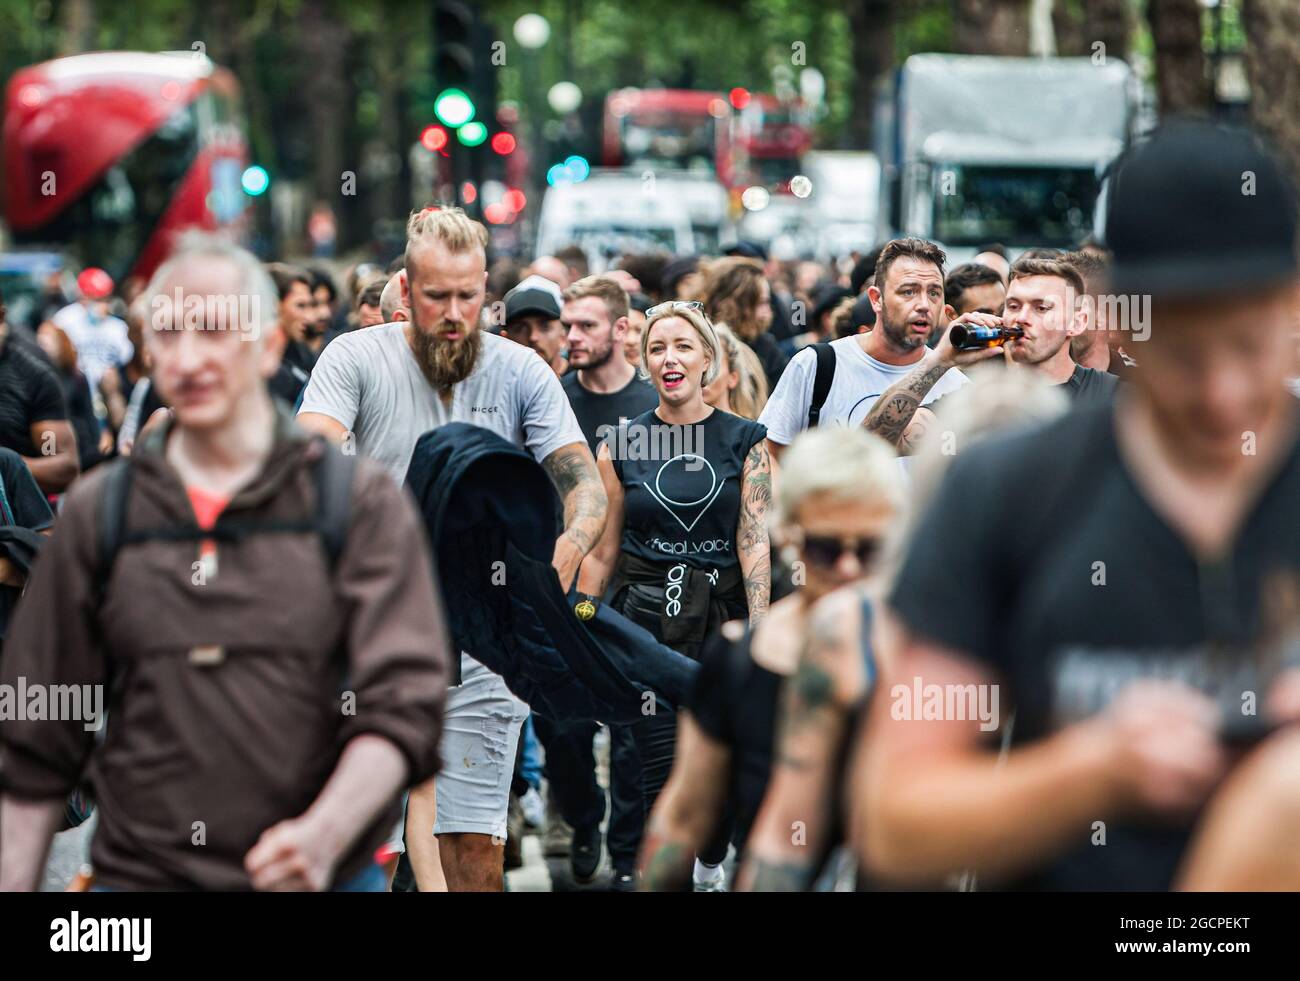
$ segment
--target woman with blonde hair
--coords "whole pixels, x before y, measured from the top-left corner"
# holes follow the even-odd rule
[[[798,733],[800,758],[816,760],[817,766],[805,771],[778,759],[777,723],[782,689],[795,674],[813,605],[840,588],[875,578],[885,535],[907,507],[907,489],[894,452],[884,441],[858,428],[831,426],[801,433],[790,447],[775,501],[775,535],[788,564],[801,570],[802,587],[773,604],[767,618],[750,630],[731,622],[706,648],[692,697],[680,721],[678,739],[682,749],[650,821],[642,856],[646,888],[671,891],[684,885],[691,873],[690,856],[729,830],[741,865],[747,841],[781,860],[780,841],[791,836],[785,813],[769,807],[765,826],[755,824],[771,780],[779,781],[808,833],[807,848],[789,848],[814,874],[836,841],[831,822],[837,777],[834,754],[809,745],[807,733]],[[876,671],[866,644],[855,651],[854,674],[837,692],[850,705],[866,700]],[[856,617],[867,602],[865,596],[853,595],[850,612]],[[828,748],[834,745],[834,726],[824,734]]]
[[[723,364],[717,378],[705,388],[704,398],[707,403],[721,410],[753,420],[757,419],[767,401],[769,391],[761,363],[752,349],[737,337],[733,331],[724,324],[715,324],[715,331],[721,346]]]
[[[659,406],[623,423],[599,448],[598,465],[609,503],[603,535],[579,568],[577,613],[589,619],[609,587],[612,607],[685,656],[697,659],[705,638],[730,619],[758,622],[767,612],[772,584],[766,513],[773,494],[765,426],[706,404],[703,391],[721,372],[725,360],[715,329],[695,301],[673,301],[650,308],[641,341],[641,368],[659,394]],[[661,702],[632,728],[641,759],[643,804],[647,815],[667,778],[675,754],[676,708]],[[725,839],[701,860],[715,870],[727,851]]]

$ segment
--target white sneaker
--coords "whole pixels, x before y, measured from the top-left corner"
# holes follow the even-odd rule
[[[535,788],[529,787],[525,794],[519,798],[519,802],[525,822],[530,828],[539,829],[545,822],[545,805],[539,793]]]
[[[727,892],[725,872],[721,866],[707,866],[696,859],[693,876],[693,892]]]

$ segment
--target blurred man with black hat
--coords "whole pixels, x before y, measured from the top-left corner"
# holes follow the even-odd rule
[[[550,366],[557,376],[563,375],[567,369],[565,327],[560,321],[562,298],[560,289],[550,280],[538,275],[532,275],[522,281],[504,296],[505,316],[504,335],[509,339],[532,349]]]
[[[1143,368],[1109,403],[1078,409],[1044,426],[961,450],[912,537],[890,599],[901,626],[881,685],[896,696],[864,727],[860,822],[862,854],[874,872],[893,881],[938,882],[955,869],[979,872],[982,885],[1060,889],[1262,888],[1300,881],[1286,850],[1260,853],[1260,824],[1223,819],[1224,794],[1275,804],[1288,786],[1276,777],[1300,767],[1300,741],[1279,729],[1300,716],[1294,656],[1300,631],[1299,408],[1286,387],[1298,301],[1296,193],[1281,165],[1251,132],[1209,122],[1172,121],[1124,154],[1111,177],[1106,220],[1114,292],[1152,296],[1151,329],[1139,355]],[[915,691],[1000,693],[1001,717],[989,726],[954,707],[939,722],[913,704]],[[1208,805],[1219,836],[1190,849]],[[1000,736],[1010,749],[994,768]],[[973,513],[971,502],[999,502]]]

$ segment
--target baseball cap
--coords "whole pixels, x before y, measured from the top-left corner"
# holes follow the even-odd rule
[[[1258,134],[1246,128],[1203,120],[1175,119],[1160,126],[1149,139],[1128,149],[1117,162],[1107,190],[1105,239],[1113,254],[1111,288],[1114,293],[1168,296],[1199,296],[1239,291],[1297,276],[1297,203],[1294,182]]]
[[[725,248],[723,253],[728,256],[749,258],[764,261],[768,258],[767,251],[761,244],[751,241],[741,240]]]
[[[113,280],[106,271],[97,267],[88,267],[79,274],[76,281],[80,294],[87,299],[102,299],[111,295],[114,287]]]
[[[558,286],[546,278],[533,274],[523,280],[505,295],[506,321],[508,323],[519,317],[529,315],[540,315],[550,319],[558,319],[561,313],[562,295]]]

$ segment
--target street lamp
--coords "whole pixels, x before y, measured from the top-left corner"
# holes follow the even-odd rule
[[[513,34],[517,42],[523,47],[530,50],[535,50],[544,46],[550,38],[550,26],[546,18],[539,14],[531,13],[520,16],[513,26]]]
[[[539,51],[549,40],[551,29],[548,21],[541,14],[529,13],[518,18],[513,25],[513,34],[516,41],[526,52],[523,62],[525,97],[529,107],[531,136],[530,167],[530,194],[536,193],[536,197],[540,199],[541,168],[545,166],[545,153],[543,145],[542,120],[544,109],[541,100],[541,84],[539,74]]]
[[[553,111],[559,115],[566,115],[578,109],[582,101],[582,93],[580,88],[574,83],[567,81],[561,81],[552,86],[548,92],[548,102]]]

